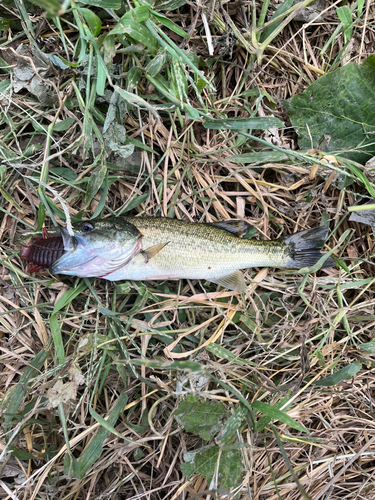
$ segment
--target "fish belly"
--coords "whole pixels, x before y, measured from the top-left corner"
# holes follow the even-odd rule
[[[155,256],[147,262],[141,254],[138,254],[129,264],[118,270],[110,274],[105,276],[106,279],[114,281],[119,280],[147,280],[170,279],[200,279],[213,280],[231,273],[238,269],[238,263],[228,264],[225,265],[212,262],[206,265],[202,262],[196,264],[192,267],[181,261],[181,266],[174,266]]]

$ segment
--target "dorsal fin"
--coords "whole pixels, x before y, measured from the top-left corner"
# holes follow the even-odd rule
[[[209,224],[211,225],[221,229],[225,230],[239,237],[241,237],[248,233],[249,231],[253,226],[242,220],[232,220],[228,221],[223,221],[212,223]]]

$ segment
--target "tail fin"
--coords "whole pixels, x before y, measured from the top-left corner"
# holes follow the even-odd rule
[[[289,247],[290,251],[290,258],[286,267],[288,269],[300,269],[306,267],[311,267],[317,263],[322,256],[321,250],[324,244],[328,234],[328,227],[324,226],[318,227],[299,232],[285,238],[284,241]],[[328,258],[322,266],[322,269],[333,267],[335,267],[335,263],[332,258]]]

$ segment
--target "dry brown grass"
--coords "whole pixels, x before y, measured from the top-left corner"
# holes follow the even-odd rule
[[[326,168],[296,159],[249,166],[233,162],[230,156],[264,148],[231,130],[208,130],[179,110],[161,114],[160,121],[150,112],[129,107],[125,122],[128,137],[141,140],[156,153],[140,152],[132,168],[109,156],[109,186],[103,212],[121,214],[131,202],[133,214],[160,215],[204,222],[244,217],[266,239],[318,225],[322,218],[330,219],[332,233],[326,249],[339,245],[335,253],[351,271],[338,267],[305,277],[272,269],[246,271],[248,290],[242,295],[220,290],[215,285],[197,281],[111,284],[98,279],[89,287],[87,281],[51,276],[46,272],[30,276],[18,253],[20,243],[38,224],[39,203],[49,197],[57,205],[47,204],[56,222],[63,224],[60,198],[64,201],[72,217],[92,216],[100,203],[101,191],[86,205],[87,181],[107,159],[95,160],[99,145],[86,121],[106,112],[98,101],[90,111],[80,109],[76,100],[79,81],[78,70],[71,69],[46,76],[62,91],[62,104],[43,105],[27,90],[1,97],[0,151],[8,163],[1,190],[0,364],[0,398],[4,404],[2,413],[0,498],[7,499],[190,499],[235,498],[259,500],[330,499],[375,500],[374,351],[361,345],[374,340],[374,237],[371,227],[348,221],[348,207],[369,197],[360,181],[343,188],[333,167],[345,170],[337,160]],[[338,25],[334,4],[326,7],[322,22],[309,25],[293,20],[265,50],[259,62],[249,41],[253,2],[238,1],[190,3],[165,15],[192,34],[183,46],[211,64],[203,70],[218,92],[205,88],[201,98],[213,117],[244,117],[257,108],[257,116],[274,116],[287,121],[281,102],[299,92],[329,70],[344,44],[341,30],[323,55],[321,51]],[[248,412],[232,441],[241,453],[243,480],[235,491],[219,490],[217,482],[197,473],[188,479],[179,469],[185,454],[208,443],[177,425],[172,413],[188,392],[224,405],[229,416],[240,406],[239,394],[251,404],[256,400],[277,406],[309,431],[304,434],[277,420],[258,427],[262,413]],[[338,65],[361,61],[374,52],[374,2],[369,0]],[[89,445],[112,417],[119,401],[123,402],[97,457],[80,480],[67,472],[67,457],[85,459]],[[30,21],[38,32],[38,44],[47,54],[63,50],[55,25],[31,7]],[[18,27],[1,39],[1,56],[11,65],[18,64],[11,49],[28,40]],[[291,128],[264,133],[261,137],[284,149],[296,149],[296,136]],[[362,364],[355,376],[326,387],[316,383],[355,362]],[[72,125],[46,142],[46,131],[32,128],[32,123],[48,124],[72,117]],[[202,15],[206,16],[215,47],[215,60],[210,59]],[[169,363],[189,359],[200,364],[201,374]],[[142,97],[158,92],[144,77],[136,87]],[[67,167],[77,176],[74,182],[54,175],[54,167]],[[53,306],[70,290],[77,291],[55,315]],[[131,57],[120,53],[114,59],[128,72]],[[245,92],[256,88],[265,96],[259,103]],[[12,3],[0,11],[22,19]],[[40,183],[46,164],[50,167],[46,190]],[[189,85],[190,105],[200,107],[196,94]],[[73,44],[79,35],[74,29],[64,34]],[[178,45],[184,41],[168,29],[167,33]],[[58,396],[59,407],[51,407],[53,396]],[[48,212],[45,226],[53,227]],[[349,229],[345,242],[339,239]],[[116,23],[108,14],[108,25]]]

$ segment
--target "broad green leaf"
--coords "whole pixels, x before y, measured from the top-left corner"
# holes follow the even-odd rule
[[[54,132],[62,132],[68,130],[75,122],[75,120],[69,117],[56,123],[55,124],[53,128]]]
[[[11,451],[11,455],[19,459],[20,460],[35,460],[36,458],[35,456],[25,450],[19,449],[14,447],[10,447]]]
[[[29,144],[23,152],[23,157],[29,157],[33,156],[42,149],[44,149],[44,148],[43,144],[39,143],[29,143]]]
[[[285,154],[278,151],[266,151],[262,152],[246,153],[231,156],[230,160],[236,163],[244,163],[259,164],[271,162],[279,162],[287,160],[289,157],[285,152]]]
[[[189,119],[194,120],[199,120],[200,118],[200,114],[198,110],[187,104],[184,104],[183,107],[184,111],[185,111]]]
[[[242,466],[241,453],[239,449],[224,449],[220,452],[219,446],[215,446],[200,453],[195,453],[191,461],[181,465],[181,471],[189,478],[194,474],[198,473],[205,477],[209,485],[214,474],[218,471],[219,485],[222,488],[226,488],[230,489],[234,488],[240,484],[242,479]],[[187,452],[184,457],[191,456]]]
[[[362,364],[358,362],[355,362],[348,365],[329,376],[321,380],[315,382],[315,385],[326,387],[330,386],[334,386],[344,381],[348,380],[358,373],[362,369]]]
[[[308,430],[289,416],[284,412],[280,410],[275,407],[259,401],[255,401],[251,406],[255,409],[272,418],[286,424],[291,427],[302,432],[308,432]]]
[[[131,286],[129,282],[123,282],[125,283],[120,283],[115,285],[116,291],[119,294],[123,294],[127,295],[130,291],[131,290]]]
[[[137,418],[137,423],[131,423],[131,419],[127,419],[127,425],[132,429],[139,434],[143,434],[148,428],[149,430],[148,413],[148,409],[146,408],[143,412],[141,417],[140,418],[140,422]]]
[[[188,432],[199,435],[204,441],[209,441],[215,438],[222,428],[224,420],[227,414],[227,409],[222,403],[216,402],[210,402],[201,400],[196,396],[189,394],[184,401],[181,401],[173,414],[177,422]]]
[[[375,127],[375,56],[371,55],[362,65],[351,63],[331,73],[323,76],[307,88],[303,94],[299,94],[284,102],[292,123],[296,130],[299,137],[298,142],[300,149],[309,149],[316,146],[323,135],[330,135],[330,142],[324,147],[324,151],[339,151],[340,155],[362,164],[375,155],[375,141],[374,137]],[[356,152],[352,150],[358,148]]]
[[[155,53],[157,49],[158,44],[154,36],[150,32],[144,25],[134,21],[131,19],[122,18],[120,21],[109,33],[111,35],[117,34],[118,35],[127,35],[129,36],[146,47],[152,52]]]
[[[70,68],[68,67],[70,66],[66,64],[62,62],[62,61],[58,55],[50,54],[43,53],[43,56],[48,58],[52,63],[54,65],[63,70]]]
[[[66,453],[66,454],[64,458],[64,473],[67,477],[72,478],[76,478],[80,476],[80,472],[78,463],[75,457],[70,453]]]
[[[137,67],[138,66],[134,66],[129,69],[129,70],[126,77],[126,82],[125,86],[127,91],[131,92],[138,87],[138,83],[142,77],[143,71],[142,69]]]
[[[100,36],[99,35],[101,31],[101,23],[100,19],[92,10],[85,8],[79,8],[79,12],[84,18],[90,30],[94,37]]]
[[[150,15],[150,6],[148,5],[140,5],[133,9],[133,8],[124,14],[120,20],[121,22],[121,19],[131,19],[137,22],[141,22],[146,20],[149,19]]]
[[[360,350],[370,354],[374,354],[375,352],[375,342],[373,341],[374,342],[364,343],[359,345],[359,348]]]
[[[196,86],[199,91],[201,91],[207,86],[207,82],[206,82],[200,78],[199,78],[197,82],[196,81]]]
[[[70,169],[66,167],[53,167],[49,169],[50,174],[55,174],[53,175],[59,176],[69,181],[74,181],[76,180],[78,176],[75,172]]]
[[[45,126],[33,121],[31,124],[35,131],[41,133],[46,133],[47,131],[47,130]]]
[[[284,126],[282,122],[278,119],[273,117],[253,117],[255,118],[235,119],[220,119],[206,120],[203,122],[203,126],[208,129],[220,130],[223,129],[240,130],[244,129],[267,130],[270,128],[277,127],[279,128]]]

